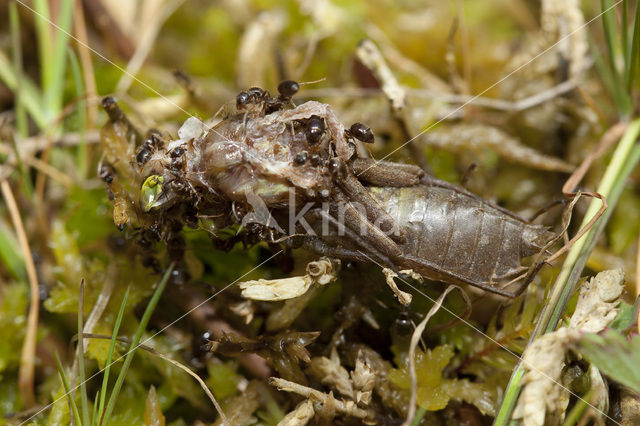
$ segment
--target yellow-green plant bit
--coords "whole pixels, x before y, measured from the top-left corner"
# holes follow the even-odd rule
[[[140,197],[140,202],[144,212],[148,212],[155,207],[159,206],[161,204],[160,197],[164,180],[163,176],[151,175],[146,179],[141,188]]]

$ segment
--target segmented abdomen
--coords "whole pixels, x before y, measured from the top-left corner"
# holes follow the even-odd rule
[[[488,203],[464,193],[436,186],[418,185],[405,188],[371,188],[371,192],[403,229],[407,241],[402,247],[406,256],[422,260],[431,270],[416,271],[426,276],[438,279],[444,274],[459,277],[461,281],[491,284],[513,277],[522,270],[521,261],[523,257],[537,253],[551,235],[543,226],[529,224],[510,215]]]

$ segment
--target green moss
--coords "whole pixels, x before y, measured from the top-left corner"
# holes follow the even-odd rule
[[[17,368],[20,358],[22,343],[25,334],[26,322],[26,315],[28,303],[28,286],[24,283],[16,283],[0,287],[0,329],[3,337],[0,340],[0,376],[9,370]]]
[[[237,387],[242,378],[242,376],[237,373],[237,364],[233,361],[229,361],[224,363],[214,360],[210,360],[207,364],[208,377],[206,381],[207,385],[212,391],[217,399],[224,400],[232,396],[236,395],[238,391]]]

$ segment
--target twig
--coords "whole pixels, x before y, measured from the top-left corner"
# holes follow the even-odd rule
[[[42,160],[34,157],[33,153],[46,149],[47,139],[43,135],[22,139],[17,143],[18,153],[23,162],[33,167],[66,185],[68,183],[67,179],[52,171],[50,165]],[[14,150],[7,145],[0,144],[0,154],[7,155],[7,159],[0,167],[0,179],[7,178],[18,163]],[[68,147],[80,145],[81,137],[79,133],[68,133],[53,141],[52,146],[57,147]],[[85,136],[85,143],[90,144],[95,144],[100,142],[100,136],[98,131],[88,131]]]
[[[111,298],[111,296],[115,287],[116,278],[118,267],[112,256],[109,260],[109,264],[106,273],[105,279],[100,293],[86,321],[84,329],[87,332],[91,333],[102,316]]]
[[[418,325],[415,329],[411,338],[408,356],[408,364],[411,387],[411,393],[407,416],[405,421],[402,426],[410,426],[414,419],[416,411],[417,395],[417,377],[415,365],[415,351],[429,320],[440,308],[447,294],[454,289],[459,289],[459,287],[453,285],[449,285],[436,301],[422,321]]]
[[[382,91],[390,102],[391,108],[395,115],[406,107],[406,91],[402,88],[386,63],[382,54],[376,45],[371,40],[365,39],[360,42],[356,50],[356,54],[358,58],[374,75],[381,86]]]
[[[9,184],[7,180],[3,180],[0,184],[4,198],[11,216],[12,220],[22,251],[30,285],[30,303],[24,342],[22,347],[18,381],[18,385],[22,401],[24,407],[29,408],[35,404],[34,385],[34,375],[36,339],[38,325],[39,303],[39,288],[36,271],[28,241],[23,224],[21,219],[19,210]]]
[[[45,209],[43,208],[44,192],[46,180],[46,174],[39,170],[38,169],[34,190],[34,203],[37,208],[36,208],[38,216],[40,216],[39,220],[41,223],[45,223],[44,217],[44,213]],[[51,139],[47,139],[46,146],[43,152],[40,160],[45,164],[49,165],[48,164],[51,152],[51,147],[52,143]],[[41,228],[46,230],[46,225]]]

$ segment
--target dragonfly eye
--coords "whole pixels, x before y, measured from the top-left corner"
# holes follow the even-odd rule
[[[140,195],[140,201],[143,212],[148,212],[154,208],[158,207],[166,201],[166,196],[163,196],[163,184],[164,180],[163,176],[155,175],[151,175],[146,179],[141,188]]]

